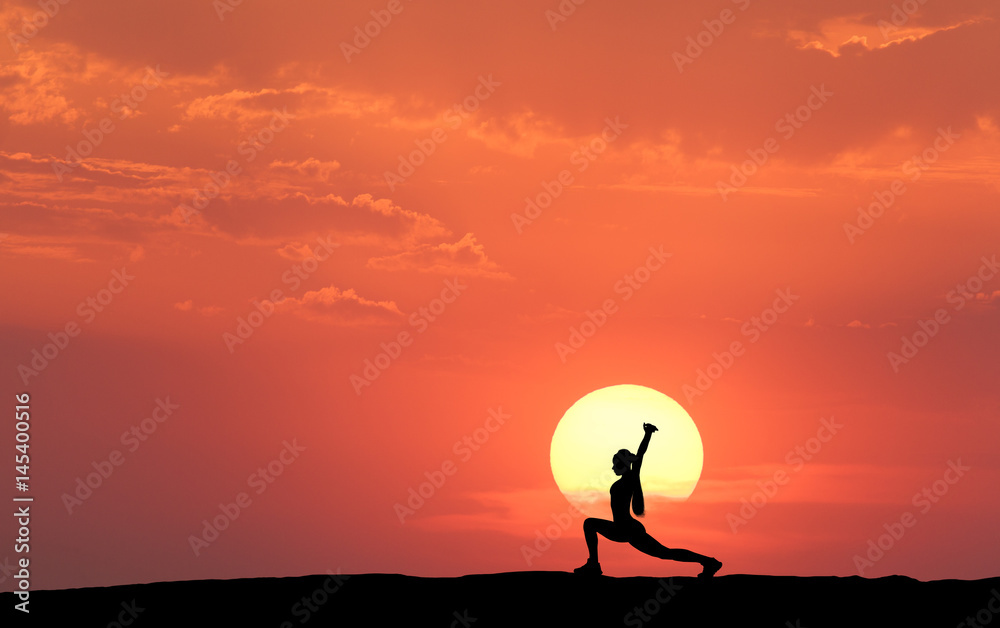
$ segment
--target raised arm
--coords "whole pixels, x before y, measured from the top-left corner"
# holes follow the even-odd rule
[[[637,458],[632,464],[632,469],[637,472],[641,466],[644,455],[648,447],[652,433],[658,430],[653,424],[644,423],[643,426],[645,433],[643,438],[637,451]]]

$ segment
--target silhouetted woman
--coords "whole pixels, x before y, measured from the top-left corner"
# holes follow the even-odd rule
[[[597,551],[598,533],[614,542],[627,542],[637,549],[647,554],[661,559],[699,563],[704,567],[699,577],[712,577],[723,565],[718,560],[683,549],[671,549],[664,546],[647,533],[643,525],[630,515],[630,507],[640,517],[644,511],[644,501],[639,476],[640,468],[652,434],[658,429],[650,424],[643,424],[645,435],[635,455],[625,449],[619,450],[613,457],[613,469],[616,475],[622,476],[610,487],[610,502],[614,521],[587,517],[583,526],[590,557],[584,566],[574,569],[576,573],[601,574]]]

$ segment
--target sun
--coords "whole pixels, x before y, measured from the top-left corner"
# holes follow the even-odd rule
[[[641,468],[641,478],[644,495],[683,501],[691,495],[700,477],[703,465],[703,447],[699,431],[689,414],[673,399],[651,388],[635,385],[615,385],[596,390],[584,396],[569,408],[558,423],[551,440],[550,461],[554,478],[559,488],[569,501],[590,516],[608,516],[609,487],[617,478],[611,468],[613,454],[623,447],[635,453],[643,437],[643,423],[653,423],[659,430],[653,434]]]

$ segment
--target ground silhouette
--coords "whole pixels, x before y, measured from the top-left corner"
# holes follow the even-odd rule
[[[899,576],[880,578],[725,575],[706,580],[693,577],[670,578],[586,576],[563,572],[515,572],[444,578],[428,578],[390,574],[371,574],[174,582],[108,587],[32,592],[30,622],[12,609],[17,600],[12,592],[0,594],[5,615],[15,619],[4,626],[35,625],[84,627],[221,626],[281,628],[335,626],[439,626],[443,627],[536,626],[770,626],[774,627],[957,626],[968,619],[985,626],[1000,610],[1000,578],[970,581],[948,580],[925,582]]]

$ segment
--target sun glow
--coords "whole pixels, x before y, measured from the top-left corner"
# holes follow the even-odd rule
[[[648,387],[633,385],[616,385],[594,391],[581,398],[568,409],[556,427],[551,444],[550,459],[554,480],[568,500],[587,514],[607,516],[608,489],[616,478],[612,470],[612,457],[617,450],[625,447],[635,454],[643,436],[643,423],[653,423],[658,429],[652,437],[642,465],[641,476],[644,495],[685,501],[692,493],[700,477],[703,464],[703,446],[698,430],[688,413],[673,399]]]

